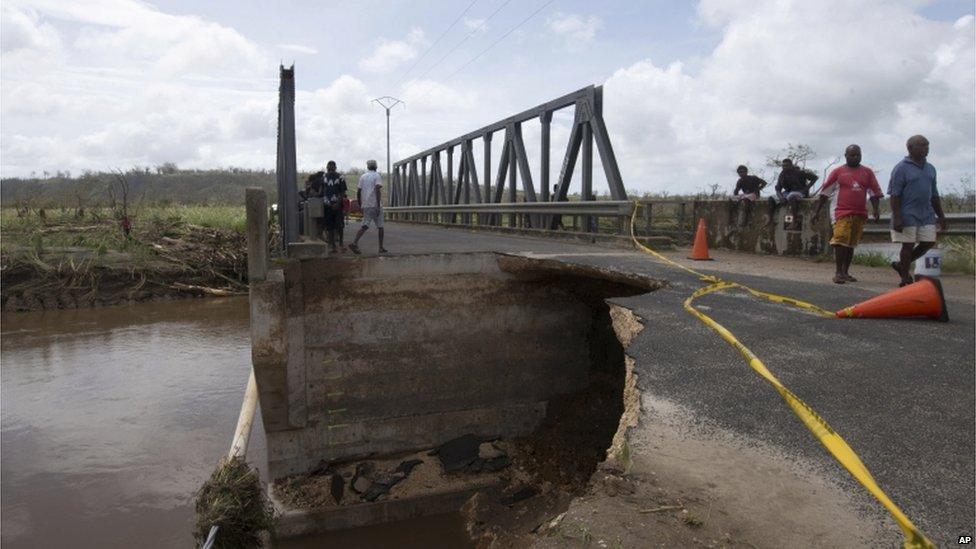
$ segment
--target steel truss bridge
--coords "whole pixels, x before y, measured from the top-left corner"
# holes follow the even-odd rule
[[[401,213],[430,220],[432,214],[445,215],[453,223],[457,214],[462,214],[462,222],[470,222],[472,213],[477,214],[478,224],[502,225],[502,214],[508,214],[508,225],[516,226],[519,215],[534,228],[549,228],[557,223],[556,213],[587,214],[586,227],[590,227],[589,215],[618,215],[628,208],[627,196],[602,113],[603,99],[602,86],[589,86],[486,126],[394,163],[388,211],[398,218]],[[558,179],[556,195],[550,197],[550,149],[551,123],[555,111],[574,107],[574,118]],[[523,137],[522,124],[537,119],[541,124],[540,163],[537,180],[533,177]],[[595,200],[592,189],[594,141],[610,189],[611,201],[595,204],[586,204]],[[581,163],[581,196],[584,204],[566,204],[576,163]],[[500,158],[492,185],[492,140],[494,133],[504,131]],[[474,154],[475,141],[480,141],[483,148],[483,163],[480,177]],[[520,179],[522,202],[518,202],[518,183]],[[442,167],[442,158],[446,159],[446,174]],[[455,175],[455,151],[458,162]]]

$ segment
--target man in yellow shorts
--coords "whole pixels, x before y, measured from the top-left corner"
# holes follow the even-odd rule
[[[830,173],[821,190],[818,204],[813,217],[814,222],[818,221],[823,205],[829,200],[831,204],[831,219],[833,223],[833,233],[830,243],[835,252],[836,272],[832,282],[839,284],[858,281],[848,273],[855,249],[860,240],[867,217],[866,198],[870,193],[874,220],[880,220],[879,203],[882,192],[873,171],[860,164],[862,155],[860,147],[853,143],[845,149],[846,164],[835,169]]]

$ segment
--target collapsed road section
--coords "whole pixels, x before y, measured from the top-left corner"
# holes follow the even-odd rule
[[[498,512],[522,500],[535,498],[536,520],[567,505],[571,494],[584,486],[617,437],[624,408],[626,364],[606,298],[642,294],[659,288],[661,281],[597,268],[495,253],[467,253],[339,259],[309,258],[284,260],[271,268],[265,281],[251,282],[252,357],[268,447],[268,466],[272,493],[281,514],[278,536],[288,536],[455,511],[477,494],[467,508],[471,523],[505,522]],[[525,525],[507,524],[507,530],[518,532]]]

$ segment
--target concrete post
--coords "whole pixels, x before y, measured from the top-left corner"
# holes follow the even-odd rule
[[[277,164],[278,214],[280,222],[282,241],[282,250],[287,252],[288,244],[298,241],[298,210],[295,117],[294,105],[295,97],[294,66],[288,69],[280,66],[280,75],[278,125]]]
[[[249,282],[265,281],[267,277],[268,265],[268,216],[267,193],[261,188],[248,188],[245,190],[248,257],[248,278]]]

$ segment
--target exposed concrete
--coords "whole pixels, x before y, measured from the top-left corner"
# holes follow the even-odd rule
[[[328,257],[329,253],[327,243],[317,240],[310,240],[306,241],[289,243],[288,248],[288,256],[294,259],[321,258]]]
[[[281,512],[276,523],[276,538],[281,539],[305,535],[347,529],[374,524],[405,520],[423,516],[455,512],[474,494],[491,487],[491,484],[475,483],[461,490],[435,491],[411,498],[387,500],[345,507],[332,507],[314,511],[288,509],[279,501],[275,500],[272,492],[272,502]]]
[[[803,200],[799,210],[800,230],[786,230],[785,218],[789,213],[789,206],[779,207],[776,211],[773,225],[766,226],[764,219],[768,206],[767,200],[763,199],[754,204],[751,216],[746,225],[742,227],[737,226],[738,209],[733,210],[733,201],[695,201],[695,224],[698,218],[705,218],[708,231],[708,239],[710,247],[720,247],[733,250],[785,255],[817,255],[829,250],[828,244],[831,234],[828,211],[823,211],[818,224],[811,221],[818,198]],[[745,204],[740,204],[735,208],[744,208]]]
[[[402,452],[428,448],[467,432],[487,437],[515,437],[530,433],[545,418],[547,402],[554,396],[576,392],[588,385],[595,305],[605,297],[632,295],[658,288],[658,281],[599,268],[487,253],[358,258],[289,259],[271,270],[267,281],[254,284],[251,292],[252,352],[268,444],[269,473],[272,479],[306,472],[324,460],[345,460],[377,453]]]

